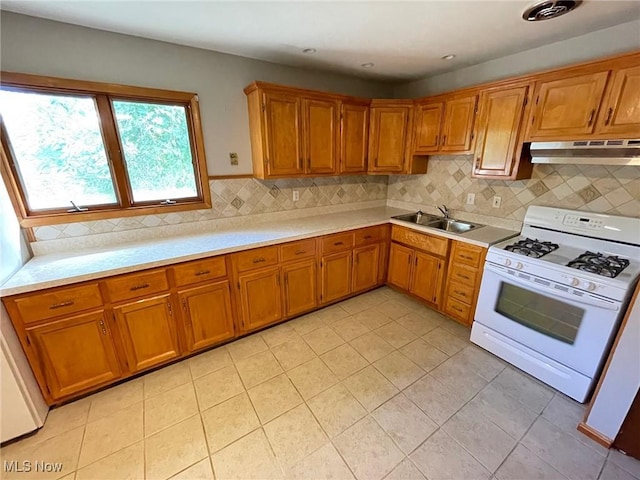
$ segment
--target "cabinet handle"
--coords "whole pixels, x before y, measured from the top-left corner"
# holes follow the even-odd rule
[[[471,279],[468,276],[460,274],[461,273],[457,273],[457,276],[464,279],[469,280]]]
[[[100,320],[99,321],[99,325],[101,329],[101,331],[103,335],[107,335],[107,333],[104,321],[102,319]]]
[[[285,273],[284,279],[285,281],[285,286],[289,287],[288,286],[288,273]]]
[[[411,264],[411,256],[412,255],[408,256],[408,264]]]
[[[455,293],[461,296],[466,298],[467,297],[466,293],[458,291],[459,290],[454,290],[454,294]]]
[[[253,260],[253,264],[265,262],[267,260],[263,257],[258,257]]]
[[[334,242],[334,246],[344,245],[344,242],[340,241],[341,242]]]
[[[364,239],[370,239],[373,237],[370,235],[366,235],[365,234]]]
[[[436,135],[435,140],[435,142],[434,142],[437,147],[438,145],[439,135]]]
[[[170,301],[168,301],[167,304],[169,312],[170,317],[171,316],[173,315],[172,310],[172,306]]]
[[[451,305],[451,308],[456,311],[460,313],[463,313],[463,311],[459,308],[453,305]]]
[[[595,114],[596,109],[592,109],[592,110],[590,114],[588,122],[588,126],[591,126],[593,122]]]
[[[295,253],[295,255],[299,255],[307,253],[306,252],[306,250],[297,250]]]
[[[464,259],[468,260],[472,260],[472,257],[468,256],[469,255],[460,254],[459,256]]]
[[[132,286],[130,289],[130,291],[136,291],[141,289],[145,289],[151,286],[150,285],[149,283],[144,283],[144,284]]]
[[[308,169],[310,172],[311,168],[311,161],[310,156],[307,160]]]
[[[445,145],[447,136],[445,134],[442,139],[442,145]]]
[[[200,276],[210,274],[210,270],[201,270],[203,271],[199,271],[194,274],[196,276]]]
[[[608,110],[607,117],[604,123],[605,125],[609,125],[613,111],[613,108],[610,107]]]
[[[49,309],[56,309],[65,307],[69,306],[74,305],[75,302],[71,300],[67,301],[64,301],[50,306]]]
[[[482,158],[478,157],[476,159],[475,166],[476,170],[478,170],[480,169],[481,159]]]

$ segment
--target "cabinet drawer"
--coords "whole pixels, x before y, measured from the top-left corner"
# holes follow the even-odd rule
[[[454,263],[450,267],[450,280],[466,285],[472,288],[475,288],[477,272],[477,269],[463,265]]]
[[[236,265],[238,271],[240,272],[262,267],[276,265],[278,264],[278,249],[277,245],[272,247],[268,247],[258,248],[239,253],[235,255]]]
[[[99,290],[98,284],[89,284],[80,286],[61,289],[32,295],[14,300],[16,306],[25,324],[78,312],[102,306],[103,302]]]
[[[447,256],[448,239],[429,235],[416,232],[412,230],[400,227],[394,225],[392,228],[392,240],[420,249],[439,256]]]
[[[484,250],[484,248],[456,241],[454,242],[453,251],[451,257],[454,262],[466,264],[475,267],[479,267],[481,263]]]
[[[181,286],[197,283],[208,280],[226,276],[226,271],[225,258],[221,256],[212,258],[190,262],[175,266],[173,269],[176,285]]]
[[[472,308],[468,305],[457,300],[450,296],[446,300],[444,310],[446,314],[459,320],[468,325],[473,320],[469,317],[471,316]]]
[[[354,235],[352,231],[349,232],[341,233],[328,236],[322,238],[322,253],[325,254],[352,249],[354,245]]]
[[[374,243],[384,241],[386,237],[386,225],[378,225],[380,226],[375,226],[357,230],[355,232],[355,246],[358,246],[370,243]]]
[[[316,239],[309,239],[300,241],[293,242],[280,246],[280,253],[281,261],[283,262],[314,257],[316,253]]]
[[[466,285],[461,283],[455,282],[450,282],[448,288],[448,295],[460,301],[469,305],[471,304],[473,299],[475,290],[474,286],[470,285]]]
[[[109,297],[112,302],[117,302],[149,295],[168,290],[168,283],[165,270],[157,270],[146,272],[123,276],[112,279],[106,280],[105,283]]]

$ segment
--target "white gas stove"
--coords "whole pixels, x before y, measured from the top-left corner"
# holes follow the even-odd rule
[[[599,373],[640,272],[640,219],[534,206],[528,209],[521,235],[491,247],[488,251],[471,340],[481,346],[580,401],[586,400]]]

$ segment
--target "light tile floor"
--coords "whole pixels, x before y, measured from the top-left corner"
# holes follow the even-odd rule
[[[640,480],[640,462],[601,447],[575,430],[585,408],[468,342],[470,331],[403,295],[384,287],[164,368],[51,411],[44,427],[37,434],[9,445],[0,451],[1,460],[61,462],[63,471],[26,474],[3,472],[1,478],[96,479],[313,479],[511,479]]]

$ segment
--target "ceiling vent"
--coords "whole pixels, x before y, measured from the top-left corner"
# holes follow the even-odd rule
[[[546,0],[535,4],[527,9],[522,16],[523,19],[531,22],[552,19],[568,13],[578,7],[582,0]]]

